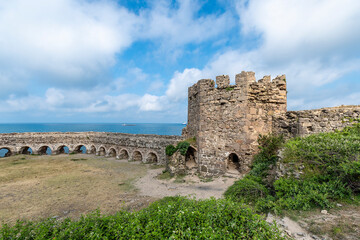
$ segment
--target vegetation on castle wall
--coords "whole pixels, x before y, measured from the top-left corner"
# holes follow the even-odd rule
[[[190,143],[186,141],[181,141],[183,142],[179,142],[176,147],[179,151],[181,155],[185,156],[188,149],[190,145]]]
[[[171,145],[170,145],[166,146],[166,147],[165,151],[167,156],[172,156],[176,151],[177,150],[175,146]]]
[[[170,145],[166,146],[166,150],[165,148],[166,154],[167,156],[171,156],[177,151],[179,151],[181,155],[185,156],[187,151],[191,144],[192,145],[196,145],[196,137],[195,137],[184,140],[178,143],[176,147],[172,145]]]
[[[354,196],[358,196],[360,192],[360,123],[355,123],[354,125],[343,130],[330,133],[323,133],[301,138],[295,138],[288,141],[284,144],[281,137],[271,136],[263,136],[259,137],[260,151],[255,157],[250,173],[245,178],[234,183],[225,193],[225,197],[241,202],[248,202],[259,211],[267,211],[271,210],[277,212],[283,209],[302,210],[310,209],[315,207],[330,208],[334,206],[336,201],[346,200],[351,201]],[[282,163],[292,167],[295,172],[302,173],[296,178],[293,176],[283,176],[276,180],[269,175],[274,173],[273,169],[276,163],[279,159],[276,153],[282,146],[283,156]],[[267,191],[263,191],[265,187]]]
[[[39,222],[19,222],[14,226],[3,225],[0,231],[0,239],[9,239],[287,239],[282,237],[278,228],[265,222],[262,217],[254,213],[248,208],[240,204],[223,199],[196,200],[183,197],[166,197],[144,209],[137,212],[120,211],[116,215],[102,216],[97,212],[82,217],[78,220],[67,219],[60,221],[53,219],[49,219]]]

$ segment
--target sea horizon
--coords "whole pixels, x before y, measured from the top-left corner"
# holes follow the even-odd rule
[[[0,123],[0,133],[10,133],[33,132],[91,132],[89,131],[98,132],[115,132],[119,133],[142,134],[171,135],[181,135],[182,128],[187,125],[183,123],[142,123],[122,122],[120,123]]]

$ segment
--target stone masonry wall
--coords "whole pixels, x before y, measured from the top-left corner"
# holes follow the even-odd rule
[[[289,111],[285,113],[274,116],[273,121],[273,133],[284,134],[287,138],[301,136],[305,136],[316,133],[327,132],[343,129],[344,127],[349,126],[353,124],[352,120],[360,119],[360,106],[339,106],[339,107],[316,109],[317,110]]]
[[[184,133],[184,137],[191,137],[196,136],[198,150],[197,163],[201,174],[214,176],[223,174],[227,171],[229,155],[234,152],[239,158],[242,171],[247,171],[251,162],[252,156],[257,150],[257,138],[259,134],[265,134],[270,132],[272,128],[272,115],[286,111],[286,85],[285,76],[278,77],[271,82],[269,75],[256,82],[254,72],[243,72],[240,74],[236,75],[236,84],[231,86],[229,76],[225,75],[216,77],[217,88],[215,82],[210,79],[204,79],[189,88],[189,118],[188,125]]]
[[[69,152],[73,152],[80,146],[85,146],[87,150],[87,153],[91,153],[108,156],[114,154],[115,157],[122,158],[125,151],[129,160],[133,159],[133,155],[141,156],[141,161],[146,162],[149,160],[153,161],[155,157],[158,164],[165,164],[166,159],[165,152],[166,145],[175,144],[183,139],[181,136],[146,135],[138,134],[111,133],[99,132],[69,132],[67,133],[55,132],[53,133],[20,133],[0,134],[0,149],[5,148],[10,150],[11,154],[16,154],[21,153],[24,147],[30,147],[33,151],[34,154],[40,154],[41,148],[45,146],[49,147],[54,155],[60,153],[59,149],[64,146],[69,147]]]

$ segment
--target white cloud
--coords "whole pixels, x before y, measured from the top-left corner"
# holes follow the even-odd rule
[[[187,95],[187,88],[198,81],[203,75],[201,71],[198,69],[192,68],[190,69],[185,69],[182,73],[178,72],[176,72],[171,80],[168,88],[166,92],[166,95],[170,100],[175,101],[186,99]]]
[[[140,99],[139,104],[139,106],[141,111],[159,111],[164,109],[165,107],[166,109],[166,98],[163,96],[160,97],[158,96],[147,94],[146,94]]]
[[[138,22],[136,15],[107,1],[88,2],[84,0],[75,1],[67,0],[35,0],[30,2],[26,0],[14,0],[10,1],[0,1],[0,62],[4,70],[15,72],[20,68],[29,73],[32,77],[37,76],[48,77],[43,82],[51,81],[64,83],[68,81],[73,84],[77,82],[82,83],[93,79],[105,69],[111,66],[115,61],[115,54],[132,44],[135,27]]]
[[[185,0],[177,1],[178,8],[173,8],[170,6],[171,2],[169,1],[162,0],[153,2],[153,9],[150,11],[143,11],[142,16],[147,20],[143,27],[143,38],[155,38],[162,39],[166,46],[176,46],[191,43],[200,43],[216,36],[220,33],[230,28],[234,25],[232,17],[229,12],[224,13],[220,15],[216,15],[214,14],[203,17],[196,17],[197,13],[201,7],[200,1]]]

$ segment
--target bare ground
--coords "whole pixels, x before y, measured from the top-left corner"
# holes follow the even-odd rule
[[[221,197],[223,192],[234,182],[235,178],[220,178],[210,181],[200,178],[195,175],[182,178],[176,178],[165,180],[160,180],[156,177],[163,172],[163,167],[116,159],[82,154],[71,155],[63,154],[64,155],[44,156],[20,155],[0,159],[0,223],[14,223],[17,219],[30,220],[38,220],[43,218],[54,217],[60,219],[67,217],[76,218],[98,209],[103,213],[114,213],[122,209],[135,210],[148,206],[152,202],[165,196],[173,196],[177,195],[192,196],[198,198]]]
[[[69,217],[76,218],[82,215],[98,209],[103,213],[113,213],[123,208],[130,209],[137,209],[146,206],[155,199],[138,195],[132,183],[140,177],[146,175],[148,167],[138,163],[118,162],[111,159],[89,155],[77,154],[79,155],[33,156],[25,156],[21,155],[0,159],[0,223],[13,223],[18,219],[36,220],[41,218],[54,217],[58,218]]]
[[[211,198],[209,197],[221,198],[224,192],[227,188],[233,184],[236,178],[228,177],[222,177],[218,178],[210,179],[201,178],[195,174],[182,177],[168,179],[162,180],[157,177],[162,174],[163,169],[153,169],[148,171],[148,174],[138,180],[135,184],[136,188],[139,189],[139,194],[153,197],[157,198],[161,198],[167,196],[174,196],[178,195],[185,196],[194,197],[198,199]]]

